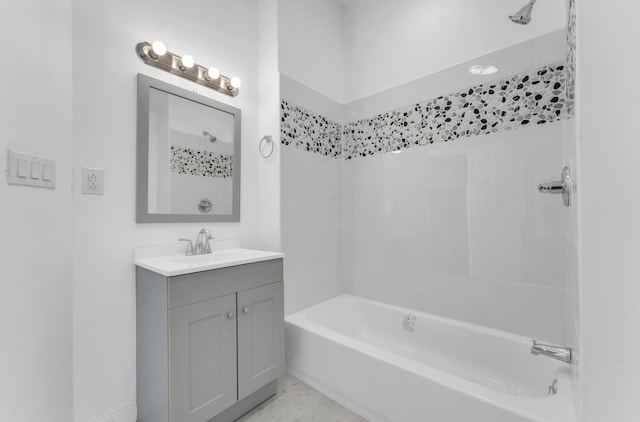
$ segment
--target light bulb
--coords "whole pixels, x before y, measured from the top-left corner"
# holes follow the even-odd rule
[[[218,79],[220,76],[220,72],[217,68],[213,67],[211,67],[207,70],[207,74],[208,78],[213,79]]]
[[[192,56],[186,54],[182,56],[181,61],[181,65],[185,68],[190,68],[194,66],[195,62]]]
[[[164,43],[160,41],[154,41],[152,44],[152,52],[158,56],[163,56],[167,51],[166,47]]]
[[[241,82],[240,78],[236,77],[232,77],[230,81],[231,86],[236,89],[240,87],[241,86]]]

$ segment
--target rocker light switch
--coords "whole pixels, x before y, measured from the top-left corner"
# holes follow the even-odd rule
[[[43,180],[46,181],[51,181],[53,177],[52,175],[53,173],[51,164],[45,163],[43,165]]]
[[[31,179],[36,180],[40,180],[41,178],[41,171],[42,167],[41,163],[32,161],[31,164]]]
[[[55,168],[55,160],[31,154],[8,149],[7,154],[7,180],[8,184],[54,189],[56,181]]]
[[[17,161],[17,177],[22,178],[24,179],[28,177],[28,162],[27,160],[22,158],[18,158]]]

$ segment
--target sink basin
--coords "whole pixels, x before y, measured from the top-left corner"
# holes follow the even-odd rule
[[[209,254],[189,256],[183,256],[176,258],[170,259],[170,261],[179,264],[192,265],[196,265],[229,261],[233,261],[246,258],[252,256],[257,251],[246,249],[236,249],[227,251],[226,250],[213,252]]]
[[[214,251],[210,254],[190,256],[175,255],[160,257],[136,259],[135,264],[141,267],[165,276],[174,276],[209,270],[250,263],[282,258],[285,254],[280,253],[248,249],[239,248]]]

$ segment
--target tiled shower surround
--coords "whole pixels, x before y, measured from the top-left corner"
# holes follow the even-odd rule
[[[570,117],[567,107],[567,75],[565,63],[543,67],[432,99],[410,106],[344,125],[331,121],[320,115],[290,103],[283,98],[281,102],[281,138],[283,145],[337,158],[351,159],[436,143],[453,141],[457,139],[516,129],[523,126],[545,124]]]
[[[199,176],[215,178],[228,178],[232,176],[232,163],[233,161],[231,156],[208,151],[204,151],[180,146],[171,145],[170,150],[170,169],[172,173],[177,174]]]
[[[565,318],[567,294],[564,231],[566,210],[556,196],[537,193],[536,184],[556,180],[565,161],[566,125],[573,122],[569,101],[566,32],[558,31],[406,84],[343,106],[286,77],[281,79],[282,200],[283,250],[289,257],[284,270],[289,283],[287,313],[309,306],[343,292],[472,323],[565,344],[568,329],[557,323]],[[470,77],[466,69],[479,61],[491,63],[497,57],[499,67],[513,70],[495,76]]]

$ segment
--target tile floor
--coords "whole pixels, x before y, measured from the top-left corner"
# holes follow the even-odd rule
[[[235,422],[367,422],[365,419],[336,402],[289,374],[286,374],[278,380],[278,390],[277,394]]]

